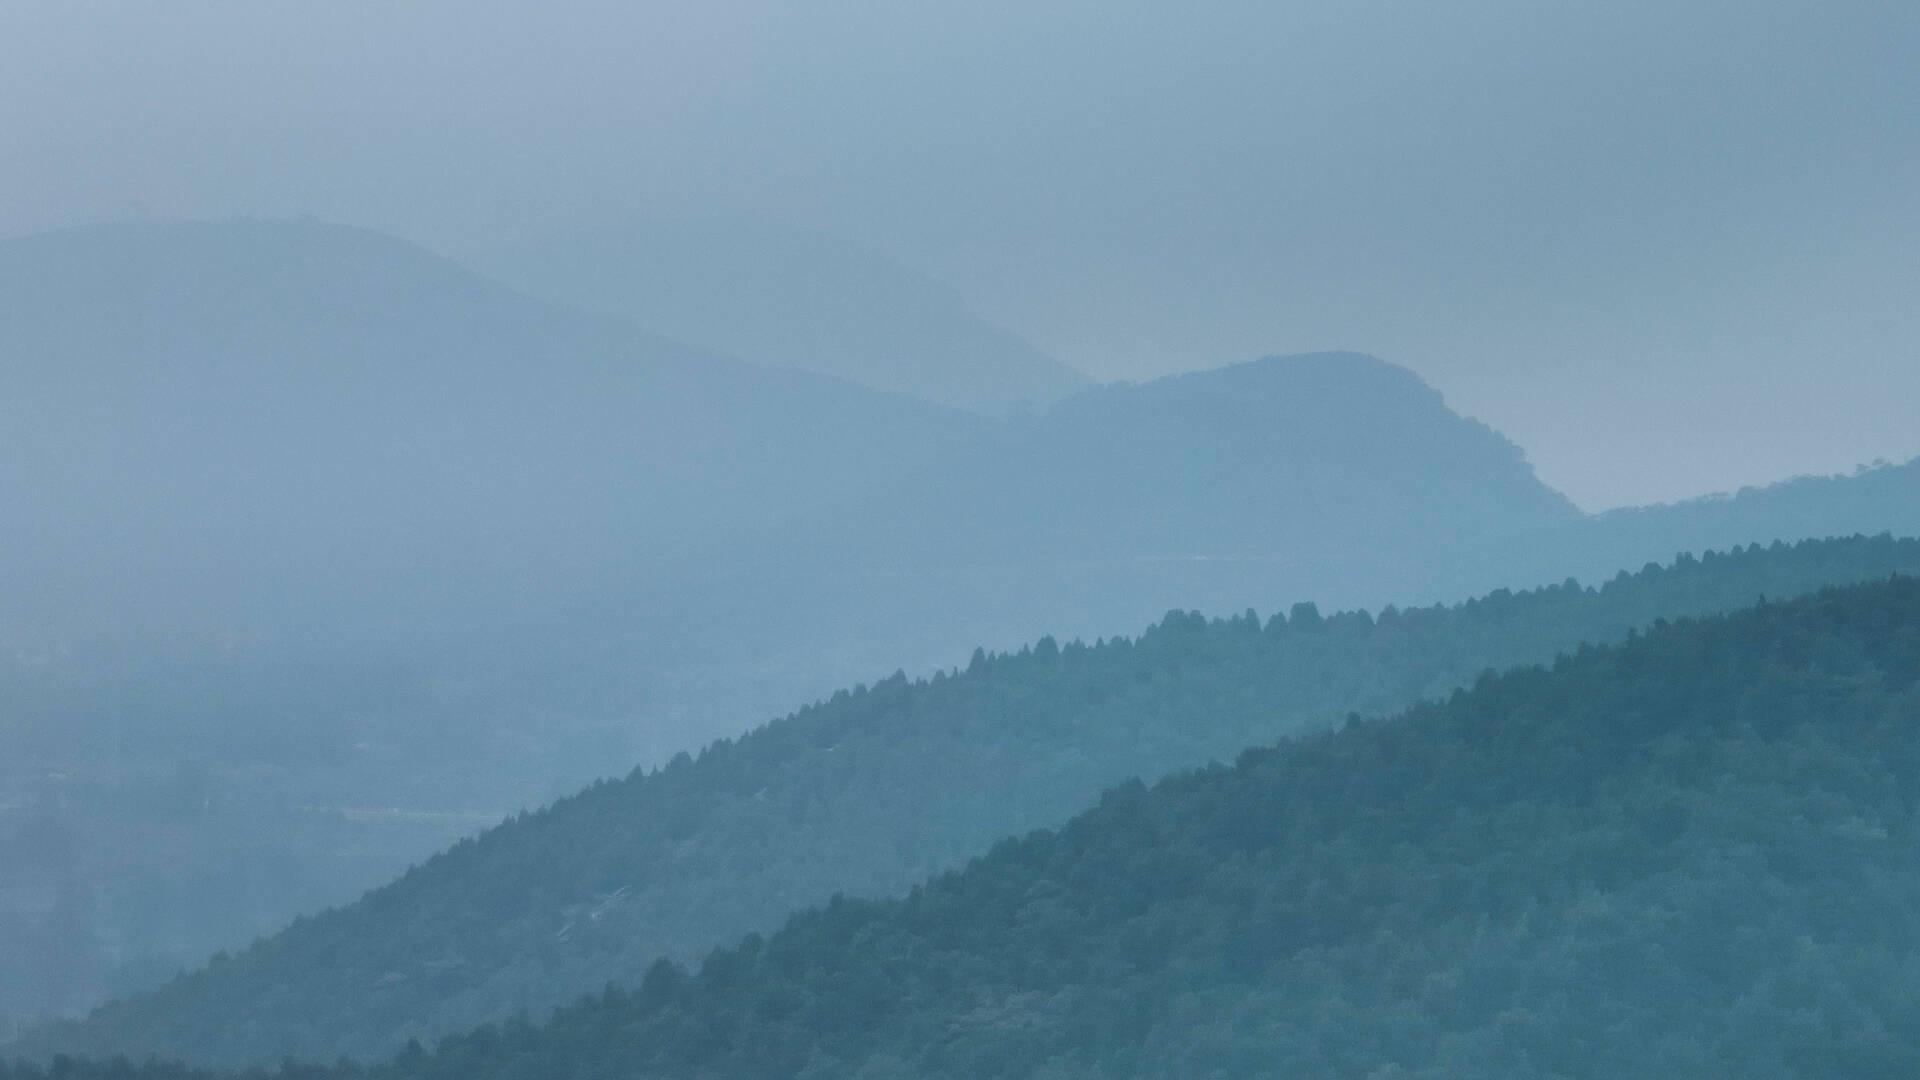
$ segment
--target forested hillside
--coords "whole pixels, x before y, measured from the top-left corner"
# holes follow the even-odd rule
[[[663,339],[619,320],[538,301],[391,237],[312,221],[131,222],[0,241],[0,502],[10,514],[0,553],[0,851],[20,871],[0,897],[0,942],[23,959],[0,970],[0,1033],[17,1018],[71,1016],[370,888],[499,816],[743,730],[798,703],[900,667],[920,673],[1054,630],[1064,636],[1131,632],[1179,601],[1098,572],[1094,587],[1039,588],[1064,558],[1099,567],[1257,540],[1273,521],[1244,507],[1287,506],[1335,481],[1387,495],[1267,537],[1307,568],[1315,563],[1302,538],[1397,566],[1406,543],[1381,523],[1399,505],[1410,528],[1435,518],[1500,534],[1573,514],[1497,435],[1454,415],[1414,377],[1373,360],[1272,363],[1112,393],[1061,414],[1003,422],[793,369],[752,364]],[[1362,413],[1394,407],[1409,452],[1356,454],[1357,437],[1315,455],[1292,452]],[[905,563],[856,540],[890,536],[905,518],[924,521]],[[1065,491],[1087,531],[1061,536],[1038,511]],[[983,560],[1021,583],[1014,591],[968,587]],[[1102,459],[1107,444],[1135,445],[1157,468]],[[1290,435],[1260,435],[1281,417]]]
[[[315,917],[147,996],[107,1005],[84,1023],[45,1034],[32,1049],[166,1054],[229,1061],[376,1053],[525,1008],[537,1013],[611,980],[634,984],[663,953],[684,959],[837,893],[874,896],[894,892],[986,849],[996,838],[1063,821],[1114,782],[1230,758],[1246,747],[1444,695],[1487,669],[1543,660],[1665,617],[1729,610],[1765,595],[1779,600],[1829,583],[1920,571],[1920,542],[1881,537],[1747,548],[1621,575],[1597,588],[1575,584],[1490,596],[1451,607],[1324,615],[1308,604],[1265,621],[1251,614],[1219,621],[1175,612],[1137,639],[1059,646],[1049,638],[1015,655],[978,655],[967,670],[858,688],[691,758],[594,788],[461,844],[352,906]]]
[[[1899,577],[1702,621],[1659,622],[1648,634],[1501,675],[1390,720],[1361,720],[1152,785],[1123,784],[1065,827],[998,844],[989,855],[891,901],[836,900],[687,968],[661,961],[634,984],[588,997],[540,1027],[520,1021],[488,1026],[370,1068],[312,1072],[409,1080],[538,1076],[937,1077],[1039,1076],[1692,1077],[1908,1076],[1920,1061],[1920,579]],[[68,1076],[138,1075],[66,1063]]]
[[[1353,353],[1282,357],[1073,396],[1044,413],[1000,421],[795,370],[754,365],[662,339],[618,320],[539,302],[396,239],[311,220],[110,225],[0,240],[0,501],[10,513],[0,559],[0,844],[21,882],[0,895],[0,945],[19,942],[28,959],[0,970],[0,1017],[69,1016],[357,894],[503,814],[702,745],[854,682],[963,663],[972,648],[1131,633],[1169,609],[1417,604],[1612,572],[1704,547],[1920,528],[1914,465],[1592,521],[1539,481],[1513,442],[1448,408],[1438,391],[1396,366]],[[1095,758],[1050,812],[1063,815],[1118,773],[1161,768],[1159,757]],[[896,886],[993,834],[979,830],[878,879]],[[458,1023],[524,999],[515,991],[446,1004]],[[1182,762],[1238,749],[1223,736]]]
[[[1767,485],[1673,503],[1612,511],[1537,538],[1537,544],[1517,546],[1508,553],[1507,570],[1526,579],[1545,574],[1611,572],[1607,568],[1663,556],[1670,551],[1701,551],[1761,539],[1887,532],[1903,536],[1920,535],[1920,457],[1906,462],[1865,464],[1849,475],[1796,477]]]
[[[344,901],[506,810],[547,800],[655,752],[623,733],[658,699],[629,659],[647,637],[629,616],[594,622],[595,652],[552,640],[555,608],[582,627],[580,598],[624,588],[623,617],[665,565],[753,522],[834,505],[950,453],[986,421],[802,371],[760,367],[664,340],[617,321],[540,303],[388,236],[310,221],[114,224],[0,241],[0,689],[0,845],[10,869],[0,915],[0,1029],[11,1015],[64,1014],[279,926],[294,913]],[[667,748],[705,738],[655,725]]]

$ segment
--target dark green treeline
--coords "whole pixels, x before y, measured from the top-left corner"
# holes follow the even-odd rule
[[[986,849],[997,838],[1063,822],[1115,782],[1231,758],[1245,747],[1442,697],[1487,669],[1543,660],[1667,616],[1725,610],[1839,581],[1920,570],[1920,543],[1882,537],[1747,548],[1622,575],[1598,589],[1572,584],[1420,610],[1324,615],[1303,604],[1284,617],[1214,620],[1174,613],[1138,639],[1059,647],[1049,639],[1016,655],[977,656],[968,670],[915,682],[899,676],[848,693],[651,773],[604,784],[461,844],[352,906],[312,918],[147,996],[105,1006],[89,1020],[28,1042],[23,1051],[182,1055],[191,1060],[235,1062],[370,1056],[527,1009],[533,1016],[610,982],[638,986],[661,955],[684,960],[833,895],[893,895]]]
[[[636,985],[584,999],[545,1024],[493,1024],[374,1066],[292,1074],[398,1080],[627,1077],[1343,1076],[1347,1077],[1908,1076],[1920,1073],[1920,579],[1899,577],[1702,621],[1660,622],[1649,634],[1495,677],[1388,721],[1360,720],[1149,786],[1129,782],[1057,832],[1037,831],[893,901],[836,900],[686,969],[661,961]],[[61,1064],[74,1078],[170,1076],[163,1068]],[[3,1080],[46,1075],[28,1066]]]

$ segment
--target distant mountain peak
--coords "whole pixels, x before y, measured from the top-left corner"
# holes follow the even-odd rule
[[[1394,402],[1422,409],[1446,409],[1443,395],[1412,370],[1366,353],[1354,351],[1327,351],[1295,354],[1272,354],[1218,368],[1164,377],[1141,385],[1157,386],[1168,394],[1233,398],[1257,394],[1266,408],[1301,406],[1319,410],[1328,405],[1349,405],[1360,408]]]
[[[991,413],[1036,409],[1088,385],[1086,378],[1013,333],[976,316],[953,288],[839,235],[745,217],[649,222],[557,236],[476,258],[481,270],[538,296],[622,317],[642,327],[758,362],[815,371],[873,387]]]
[[[1298,511],[1316,507],[1317,494],[1332,496],[1341,485],[1353,486],[1340,500],[1371,499],[1388,483],[1416,501],[1486,499],[1536,521],[1571,520],[1580,516],[1571,503],[1537,481],[1519,446],[1485,424],[1451,411],[1438,391],[1408,369],[1356,351],[1280,355],[1139,383],[1111,384],[1070,398],[1055,407],[1050,420],[1084,447],[1100,447],[1103,454],[1136,454],[1147,469],[1180,453],[1192,456],[1197,468],[1261,470],[1273,476],[1285,475]],[[1123,437],[1130,448],[1114,446]]]

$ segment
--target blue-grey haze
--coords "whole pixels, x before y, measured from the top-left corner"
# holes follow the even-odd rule
[[[945,278],[985,315],[1094,379],[1141,378],[1278,352],[1354,347],[1401,362],[1528,449],[1543,478],[1587,510],[1679,497],[1920,453],[1910,402],[1920,398],[1920,199],[1920,10],[1905,2],[1458,3],[988,3],[944,6],[739,0],[693,5],[567,2],[263,5],[237,0],[138,5],[17,0],[0,13],[0,231],[133,216],[319,215],[404,235],[455,255],[641,220],[749,213],[844,234]]]
[[[1408,604],[1617,571],[1679,551],[1832,533],[1920,531],[1920,463],[1643,511],[1581,514],[1920,454],[1920,14],[1906,4],[1215,3],[1200,11],[1141,3],[506,3],[0,2],[0,855],[1,942],[40,941],[64,983],[17,969],[0,984],[0,1016],[70,1011],[371,885],[474,825],[902,666],[916,674],[1039,637],[1131,633],[1165,609]]]

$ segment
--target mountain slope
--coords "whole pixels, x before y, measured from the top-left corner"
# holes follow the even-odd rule
[[[75,1009],[354,895],[512,808],[537,804],[895,667],[920,672],[1051,632],[1064,639],[1128,632],[1174,606],[1230,611],[1314,597],[1331,607],[1453,597],[1670,557],[1664,516],[1625,545],[1588,547],[1588,524],[1531,476],[1517,450],[1399,369],[1356,355],[1279,359],[1079,396],[1044,414],[1000,422],[807,374],[732,361],[645,335],[622,322],[539,303],[390,238],[309,221],[107,226],[0,242],[0,501],[11,514],[0,538],[0,845],[34,865],[37,884],[0,901],[0,936],[54,950],[75,989],[52,997],[0,971],[0,1012]],[[1872,474],[1833,483],[1871,495],[1846,512],[1849,532],[1916,503]],[[1826,510],[1769,518],[1824,535]],[[1730,527],[1723,543],[1773,538]]]
[[[1595,517],[1589,530],[1594,539],[1590,547],[1568,544],[1566,555],[1609,565],[1630,563],[1633,553],[1656,559],[1669,550],[1698,550],[1761,538],[1890,531],[1897,535],[1920,535],[1920,457],[1901,464],[1881,464],[1841,476],[1804,476],[1732,493],[1661,505],[1612,511]]]
[[[1473,691],[1399,719],[1245,756],[1236,767],[1120,791],[1063,830],[1018,842],[898,903],[837,903],[709,960],[694,978],[659,969],[631,995],[611,994],[504,1048],[493,1032],[457,1041],[426,1061],[397,1061],[386,1075],[487,1077],[526,1060],[593,1073],[979,1076],[1351,1073],[1450,1076],[1907,1075],[1920,1066],[1920,998],[1912,988],[1920,941],[1920,856],[1912,842],[1920,785],[1920,582],[1907,578],[1704,624],[1669,627],[1629,646],[1480,682]]]
[[[13,565],[31,567],[55,597],[110,573],[115,605],[184,579],[180,593],[242,578],[357,589],[356,601],[423,576],[468,586],[509,576],[601,581],[608,566],[642,565],[738,526],[836,502],[947,453],[976,426],[958,413],[794,372],[723,359],[641,333],[621,323],[535,302],[400,242],[363,231],[302,221],[104,225],[0,243],[0,410],[0,491],[17,510],[3,550]]]
[[[839,892],[874,895],[895,891],[982,850],[996,837],[1062,821],[1116,780],[1199,764],[1290,733],[1326,728],[1352,711],[1381,712],[1449,691],[1489,667],[1543,659],[1664,616],[1728,609],[1763,593],[1781,598],[1829,582],[1920,570],[1920,542],[1881,538],[1756,548],[1621,577],[1596,590],[1571,585],[1522,594],[1503,592],[1457,607],[1323,617],[1306,605],[1263,625],[1251,616],[1217,623],[1175,613],[1137,641],[1057,648],[1050,639],[1016,656],[978,657],[968,671],[913,684],[900,677],[844,695],[652,773],[602,785],[456,847],[352,906],[311,919],[153,994],[104,1007],[85,1023],[33,1043],[35,1047],[232,1060],[367,1053],[525,1008],[541,1010],[612,981],[635,983],[661,953],[687,958],[732,935],[773,926],[789,911]]]
[[[1218,611],[1282,607],[1307,596],[1328,608],[1451,601],[1501,588],[1598,578],[1691,551],[1852,533],[1920,535],[1920,462],[1842,477],[1797,480],[1739,494],[1592,517],[1582,516],[1529,474],[1523,457],[1503,437],[1449,411],[1434,391],[1400,368],[1351,353],[1270,359],[1128,387],[1099,388],[1063,403],[1031,423],[1007,425],[991,444],[850,511],[780,533],[783,559],[766,568],[747,556],[725,587],[697,588],[678,616],[683,646],[672,670],[692,708],[735,699],[746,713],[767,712],[899,666],[912,672],[952,663],[977,644],[1006,648],[1042,634],[1087,638],[1129,631],[1173,607]],[[724,626],[752,636],[761,681],[745,684],[716,660],[746,641],[706,635],[702,628]]]
[[[1128,557],[1279,556],[1308,561],[1361,544],[1373,552],[1400,551],[1418,545],[1441,551],[1468,539],[1504,537],[1580,518],[1570,503],[1537,481],[1520,450],[1496,432],[1447,410],[1441,395],[1405,369],[1356,353],[1279,356],[1141,384],[1097,388],[1062,402],[1033,422],[1012,426],[1004,440],[890,520],[897,527],[869,540],[864,550],[901,562],[1005,561],[1085,562]]]
[[[1087,386],[1087,379],[1008,331],[972,315],[952,289],[830,234],[741,219],[662,222],[547,239],[475,260],[485,272],[536,295],[623,317],[641,326],[758,362],[822,372],[877,388],[987,412],[1038,408]]]
[[[634,744],[695,745],[713,729],[679,724],[634,663],[674,632],[634,615],[663,575],[694,582],[725,569],[699,562],[718,540],[744,527],[851,502],[979,438],[983,418],[791,369],[763,368],[655,338],[618,321],[537,302],[390,237],[310,221],[104,225],[0,242],[0,654],[0,842],[37,880],[0,898],[0,939],[76,943],[59,961],[72,974],[114,965],[170,971],[283,924],[293,913],[348,899],[507,809],[553,798],[640,756]],[[87,1005],[114,976],[18,984],[20,966],[0,964],[0,1014]],[[409,814],[361,820],[363,808],[402,808]],[[581,638],[557,642],[556,609]],[[633,735],[635,712],[668,717]],[[58,916],[72,932],[42,932]]]
[[[977,644],[1006,648],[1046,633],[1089,638],[1129,631],[1173,607],[1231,610],[1284,606],[1305,597],[1339,607],[1460,598],[1527,578],[1496,571],[1547,532],[1573,530],[1586,519],[1533,475],[1520,451],[1496,432],[1450,411],[1439,394],[1402,368],[1354,353],[1279,357],[1131,386],[1104,387],[1077,395],[1036,418],[1006,425],[964,457],[850,508],[783,528],[771,566],[743,553],[741,576],[722,589],[701,590],[684,623],[697,641],[701,625],[745,627],[784,670],[809,673],[815,681],[790,683],[789,700],[816,695],[899,665],[911,671],[952,663]],[[680,670],[695,671],[731,643],[703,639]],[[832,654],[795,647],[825,640],[838,643]],[[714,694],[738,692],[715,678]],[[1530,582],[1563,581],[1564,572]]]
[[[1183,575],[1139,585],[1139,559],[1244,547],[1266,520],[1241,508],[1337,476],[1388,490],[1394,464],[1282,455],[1255,400],[1234,411],[1191,389],[1206,377],[1105,393],[1061,413],[1001,422],[807,373],[732,361],[647,335],[621,321],[535,301],[392,238],[309,221],[107,225],[0,242],[0,502],[10,515],[0,535],[0,633],[0,841],[36,878],[0,901],[0,938],[33,943],[67,988],[0,971],[0,1015],[78,1009],[354,895],[501,814],[703,742],[877,672],[955,663],[977,644],[1134,629],[1186,598]],[[1310,533],[1342,537],[1367,567],[1405,561],[1354,515],[1326,506],[1312,528],[1270,538],[1295,571],[1270,589],[1231,588],[1233,608],[1320,594]],[[1482,484],[1493,495],[1471,507],[1495,533],[1531,522],[1546,492],[1499,459],[1439,456],[1454,491]],[[1261,366],[1218,374],[1283,417],[1310,384],[1247,378]],[[1430,391],[1416,395],[1422,432],[1456,423]],[[1363,415],[1368,393],[1321,394],[1326,415]],[[1187,441],[1219,449],[1217,459],[1182,453]],[[1156,446],[1152,461],[1116,452]],[[1083,522],[1059,529],[1063,505]]]
[[[1154,785],[1126,784],[1056,832],[1036,832],[892,902],[836,901],[709,957],[695,974],[662,962],[635,985],[589,998],[544,1025],[489,1026],[367,1070],[380,1079],[545,1076],[1308,1076],[1908,1076],[1920,1067],[1920,846],[1920,581],[1906,576],[1700,622],[1661,623],[1647,636],[1508,673],[1389,721],[1362,721]]]

